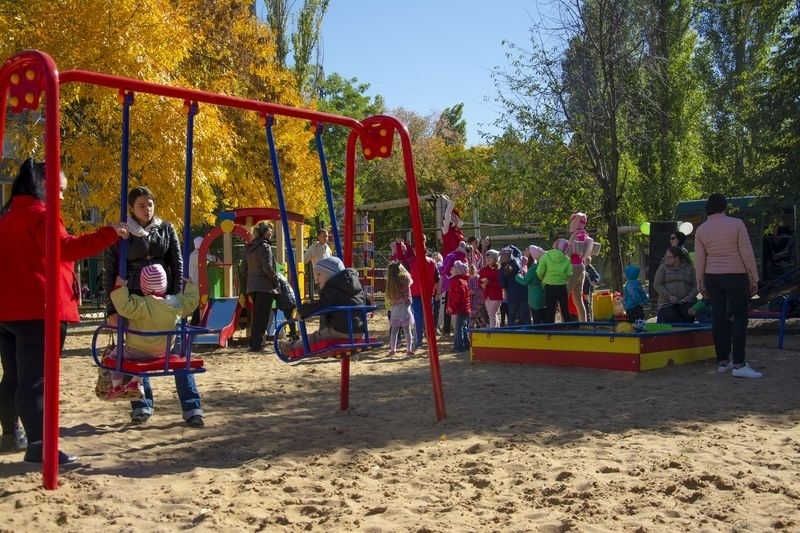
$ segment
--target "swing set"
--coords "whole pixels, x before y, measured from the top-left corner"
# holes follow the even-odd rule
[[[355,187],[356,149],[359,142],[364,160],[391,157],[395,134],[399,138],[407,184],[413,234],[417,256],[424,255],[419,199],[410,138],[407,128],[395,117],[379,115],[359,121],[352,118],[300,108],[142,81],[94,72],[78,70],[59,72],[53,59],[42,51],[26,50],[8,59],[0,69],[0,138],[4,137],[8,106],[12,113],[38,109],[42,104],[45,118],[46,196],[46,258],[45,375],[43,445],[43,487],[52,490],[58,487],[59,379],[59,310],[58,273],[61,255],[57,232],[60,215],[59,181],[61,153],[60,144],[60,88],[62,84],[76,83],[116,89],[122,104],[121,205],[122,221],[126,218],[128,142],[130,109],[136,93],[182,99],[187,117],[187,148],[185,182],[183,257],[188,258],[191,244],[188,228],[191,217],[192,165],[194,119],[201,103],[255,112],[265,130],[284,232],[289,234],[284,194],[273,133],[273,127],[276,116],[308,121],[314,127],[317,150],[337,255],[342,258],[346,266],[352,266],[353,238],[347,237],[342,247],[322,145],[324,125],[342,126],[351,130],[347,140],[343,232],[346,237],[355,233]],[[303,348],[281,359],[292,362],[310,357],[332,357],[340,362],[340,410],[346,410],[349,405],[349,367],[351,354],[381,346],[368,332],[366,316],[375,306],[349,308],[329,308],[321,312],[362,313],[364,326],[363,331],[349,331],[349,338],[313,346],[309,344],[304,321],[299,322]],[[191,337],[210,330],[187,325],[184,319],[176,330],[147,333],[180,339],[180,354],[169,353],[155,362],[142,363],[123,360],[120,354],[111,361],[98,359],[96,343],[99,334],[106,326],[99,328],[93,338],[93,354],[101,367],[133,375],[161,376],[205,371],[202,360],[191,357]],[[437,421],[446,418],[437,345],[433,335],[427,345]],[[301,302],[293,247],[289,246],[287,251],[298,307]],[[423,306],[426,331],[435,331],[431,307]],[[430,280],[421,280],[424,301],[432,299]],[[126,241],[121,241],[120,274],[124,279]],[[139,334],[120,325],[116,328],[120,340],[124,333]],[[184,261],[184,277],[188,270],[188,261]]]

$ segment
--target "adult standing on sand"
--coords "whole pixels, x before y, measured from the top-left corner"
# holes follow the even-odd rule
[[[761,378],[762,374],[753,369],[745,361],[745,347],[747,331],[749,299],[757,291],[759,278],[753,250],[745,224],[741,219],[726,215],[727,200],[721,193],[713,193],[707,200],[705,206],[707,220],[698,227],[695,237],[695,261],[698,289],[712,307],[712,332],[718,364],[718,372],[723,373],[730,371],[734,377],[751,378]],[[733,318],[733,326],[728,340],[726,323],[729,311]],[[728,341],[732,341],[732,362],[728,357]]]
[[[126,263],[127,287],[132,294],[143,295],[140,285],[140,272],[146,266],[152,264],[160,264],[167,274],[167,294],[175,295],[182,293],[183,260],[180,243],[174,226],[156,215],[155,197],[150,189],[140,185],[130,190],[127,199],[129,211],[128,225],[131,231],[127,244]],[[200,394],[193,374],[174,374],[176,390],[184,419],[189,427],[199,428],[204,426],[204,414],[201,404]],[[144,377],[142,381],[145,393],[144,399],[131,402],[131,424],[145,424],[154,413],[154,399],[149,377]],[[119,271],[120,249],[118,244],[105,251],[105,290],[108,295],[114,290],[117,275]],[[114,327],[117,323],[117,312],[110,299],[107,305],[108,323]]]
[[[11,198],[0,215],[0,246],[5,256],[0,263],[0,292],[4,299],[0,311],[0,357],[3,369],[3,376],[0,382],[0,418],[4,435],[14,435],[14,426],[18,413],[27,435],[28,442],[24,457],[25,462],[42,463],[45,348],[46,261],[45,257],[46,217],[45,192],[45,165],[28,158],[22,165],[11,187]],[[67,323],[79,323],[79,287],[74,270],[74,261],[93,256],[129,233],[127,227],[121,223],[101,228],[97,231],[79,236],[70,236],[59,218],[58,236],[61,252],[58,286],[60,297],[60,341],[62,349],[65,340]],[[77,457],[58,451],[58,464],[67,464],[76,461]],[[62,173],[60,177],[61,196],[68,185],[66,176]]]

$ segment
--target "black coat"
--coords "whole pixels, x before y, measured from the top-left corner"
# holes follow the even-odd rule
[[[323,309],[336,306],[363,306],[369,303],[360,283],[358,272],[350,267],[330,277],[320,291],[318,301],[301,305],[300,313],[303,317]],[[347,313],[342,311],[333,311],[321,315],[321,327],[331,328],[341,333],[348,333]],[[352,313],[352,327],[354,335],[359,336],[363,331],[364,325],[361,311]]]
[[[179,294],[182,288],[183,262],[180,244],[176,231],[171,223],[162,221],[159,225],[154,226],[146,237],[129,236],[127,240],[126,265],[126,277],[128,284],[128,288],[131,293],[141,295],[140,282],[140,271],[148,264],[159,264],[164,268],[167,275],[167,294]],[[121,240],[105,250],[105,268],[104,289],[107,295],[113,290],[116,278],[119,272],[119,260]],[[116,312],[110,300],[107,304],[107,311],[110,315]]]

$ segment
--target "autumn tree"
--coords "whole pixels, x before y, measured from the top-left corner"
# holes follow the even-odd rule
[[[302,108],[311,106],[297,90],[293,72],[276,64],[274,57],[275,39],[267,25],[251,14],[250,2],[243,0],[216,1],[195,0],[193,11],[198,15],[192,19],[192,32],[199,37],[181,66],[181,71],[193,77],[195,86],[210,92],[228,94]],[[215,192],[222,209],[256,206],[278,206],[265,130],[254,113],[223,108],[219,110],[230,130],[229,138],[234,141],[224,162],[227,181]],[[318,179],[320,169],[311,144],[313,132],[308,122],[277,116],[274,128],[280,169],[288,209],[309,216],[313,214],[317,204],[323,196],[323,189]]]
[[[185,86],[304,107],[291,73],[274,65],[274,41],[269,29],[252,16],[248,2],[241,0],[121,0],[112,4],[98,0],[61,0],[54,2],[40,0],[23,3],[5,2],[0,17],[0,28],[5,36],[0,49],[5,57],[23,48],[39,48],[52,55],[60,70],[83,69],[171,85]],[[193,207],[193,223],[214,221],[217,211],[249,205],[276,205],[263,130],[254,115],[202,105],[196,120]],[[71,84],[62,89],[63,166],[81,195],[70,196],[64,210],[67,220],[77,224],[84,211],[95,207],[106,222],[119,217],[120,106],[113,90]],[[183,214],[183,175],[186,153],[186,119],[182,102],[140,94],[131,109],[131,137],[130,186],[145,184],[156,192],[159,214],[181,225]],[[284,177],[294,199],[290,204],[298,213],[312,212],[319,193],[304,186],[314,157],[308,149],[309,129],[302,121],[279,119],[276,131],[282,162],[287,170]],[[15,131],[18,157],[42,152],[36,144],[41,137],[32,117]]]

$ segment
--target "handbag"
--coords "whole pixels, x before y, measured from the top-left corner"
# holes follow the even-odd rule
[[[105,400],[106,396],[112,385],[111,371],[104,368],[98,367],[98,376],[95,388],[95,395],[101,400]],[[101,362],[114,354],[116,347],[113,335],[109,333],[107,345],[101,350],[99,358]],[[130,376],[126,376],[125,377],[130,378]]]

